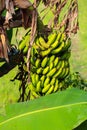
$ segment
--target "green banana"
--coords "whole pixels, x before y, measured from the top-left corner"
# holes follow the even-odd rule
[[[50,54],[50,53],[52,49],[53,48],[49,48],[46,50],[40,51],[40,55],[43,57],[44,57]]]
[[[49,59],[49,60],[48,64],[52,63],[54,61],[55,57],[55,55],[52,55]]]
[[[51,51],[51,54],[56,54],[60,53],[63,49],[64,45],[64,42],[62,42],[59,47]]]
[[[66,69],[64,68],[63,67],[62,72],[59,76],[58,78],[63,79],[65,77],[65,73]]]
[[[65,73],[64,78],[68,76],[70,71],[70,69],[69,68],[65,68]]]
[[[50,79],[51,78],[47,77],[44,82],[44,87],[49,84],[50,80]]]
[[[39,95],[34,91],[32,91],[32,95],[36,98],[39,98],[41,96]]]
[[[23,39],[19,45],[18,49],[19,47],[19,50],[23,50],[27,43],[29,44],[29,42],[30,36],[28,35],[26,35]]]
[[[42,60],[41,65],[41,67],[45,68],[49,59],[47,56]]]
[[[47,73],[47,77],[52,77],[55,73],[57,69],[55,68],[54,68]]]
[[[51,85],[50,84],[46,85],[42,90],[42,93],[46,93],[49,89]]]
[[[69,47],[70,49],[71,43],[71,39],[69,38],[65,41],[64,50],[64,51],[68,50]]]
[[[45,48],[44,47],[40,45],[39,39],[37,38],[35,42],[35,43],[39,48],[41,50],[45,50]]]
[[[32,94],[32,92],[30,92],[30,100],[36,99],[35,98]]]
[[[35,88],[36,84],[36,74],[34,72],[31,76],[31,80],[33,85],[34,85]]]
[[[53,77],[58,78],[59,76],[62,72],[62,68],[61,68],[58,70],[57,71],[53,76]]]
[[[38,58],[37,58],[35,63],[35,67],[38,68],[40,67],[41,60]]]
[[[56,80],[56,78],[52,78],[50,82],[51,85],[54,85]]]
[[[59,84],[59,89],[63,88],[65,86],[65,82],[62,80]]]
[[[49,70],[52,70],[54,66],[54,62],[51,62],[49,65]]]
[[[69,61],[67,60],[63,61],[65,62],[64,65],[65,63],[65,67],[69,67]]]
[[[31,56],[30,59],[30,63],[33,65],[35,65],[35,62],[36,58]]]
[[[61,33],[60,42],[62,42],[66,40],[66,36],[65,33]]]
[[[31,66],[30,69],[31,72],[36,73],[37,69],[35,66]]]
[[[45,79],[46,78],[45,75],[42,75],[41,79],[40,77],[41,84],[42,89],[43,88]]]
[[[36,91],[36,89],[32,83],[30,83],[29,85],[28,83],[28,88],[32,91]]]
[[[52,49],[55,49],[58,45],[58,41],[57,40],[51,45]]]
[[[37,73],[35,79],[36,81],[36,85],[39,81],[39,75]]]
[[[42,67],[41,67],[37,69],[36,72],[37,74],[41,74],[42,72]]]
[[[47,43],[45,41],[42,37],[39,37],[39,41],[42,47],[43,47],[47,49],[51,46]]]
[[[54,88],[54,92],[55,92],[59,89],[58,80],[57,78],[55,84]]]
[[[52,93],[54,89],[54,85],[52,85],[46,93],[45,95],[51,94]]]
[[[28,50],[28,46],[25,46],[23,50],[23,54],[27,54]]]
[[[49,66],[45,67],[47,68],[44,68],[42,73],[43,75],[47,74],[49,70]]]
[[[62,60],[61,63],[61,68],[64,68],[65,64],[64,60]]]
[[[56,41],[57,33],[54,33],[52,34],[49,36],[48,35],[48,40],[47,44],[52,45],[50,44],[54,43],[55,39]]]
[[[54,67],[56,67],[59,61],[59,57],[56,57],[54,61]]]
[[[68,60],[69,59],[71,55],[71,51],[65,51],[63,55],[62,54],[61,59]]]
[[[41,81],[39,81],[36,86],[36,90],[37,92],[41,92]]]

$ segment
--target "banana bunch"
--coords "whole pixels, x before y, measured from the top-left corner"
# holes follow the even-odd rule
[[[43,39],[45,38],[41,36],[36,38],[31,49],[30,56],[30,78],[31,82],[28,85],[28,87],[30,91],[30,99],[33,99],[38,98],[41,96],[50,94],[66,88],[65,82],[65,78],[69,75],[70,69],[69,60],[71,53],[70,49],[71,43],[71,42],[70,38],[67,38],[65,34],[60,32],[58,33],[54,32],[56,33],[51,34],[46,38],[48,39]],[[27,41],[29,41],[29,37],[26,36],[23,42],[19,44],[19,49],[24,52],[24,50],[27,45]]]

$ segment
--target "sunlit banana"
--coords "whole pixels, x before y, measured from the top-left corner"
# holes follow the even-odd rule
[[[29,82],[28,87],[31,91],[36,91],[36,89],[32,83],[30,83]]]
[[[37,73],[35,79],[36,85],[39,81],[39,75]]]
[[[51,94],[52,93],[54,89],[54,85],[53,85],[51,86],[50,87],[48,91],[47,91],[45,95]]]
[[[49,71],[53,69],[54,65],[54,62],[51,62],[49,65]]]
[[[46,93],[49,89],[51,85],[50,84],[46,85],[42,90],[42,93]]]
[[[27,43],[29,44],[29,42],[30,36],[28,35],[26,35],[20,43],[19,46],[19,50],[23,50]]]
[[[36,77],[34,76],[36,76],[34,72],[31,76],[31,80],[33,85],[34,85],[35,88],[36,85],[36,80],[35,82]]]
[[[59,57],[56,57],[54,61],[54,67],[56,67],[59,61]]]
[[[44,39],[40,36],[39,39],[39,41],[41,45],[42,46],[47,49],[51,46],[47,43],[46,43]]]
[[[44,50],[46,49],[42,46],[41,46],[38,38],[36,38],[35,44],[38,46],[40,50]]]
[[[55,39],[56,41],[57,33],[54,33],[48,36],[48,40],[47,44],[52,45],[50,44],[54,43]]]
[[[41,74],[43,70],[41,66],[40,69],[39,67],[36,71],[37,74]]]
[[[32,91],[32,95],[36,98],[39,98],[41,96],[39,95],[34,91]]]
[[[42,89],[44,87],[44,83],[46,76],[44,75],[40,78],[41,84]]]
[[[59,87],[58,83],[58,79],[57,78],[55,84],[54,88],[54,92],[56,92],[57,91]]]
[[[36,90],[37,92],[41,92],[41,81],[39,81],[36,86]]]
[[[62,72],[62,68],[60,68],[60,69],[56,71],[56,72],[53,76],[53,77],[58,78],[59,76]]]
[[[40,63],[41,61],[38,57],[35,62],[35,67],[38,68],[40,67]]]
[[[48,64],[52,63],[54,61],[55,57],[55,55],[52,55],[49,59],[49,60]]]
[[[50,80],[50,79],[51,78],[47,77],[44,82],[44,87],[49,84]]]
[[[42,60],[41,65],[41,67],[45,68],[49,59],[47,56]]]
[[[54,68],[48,72],[47,75],[48,77],[52,77],[55,73],[57,69],[55,68]]]
[[[56,54],[60,53],[63,49],[64,45],[64,42],[62,42],[59,47],[51,51],[51,54]]]
[[[50,82],[51,85],[54,85],[56,80],[56,78],[52,78]]]
[[[44,68],[42,73],[43,75],[47,74],[49,70],[49,66],[45,67],[47,68]]]
[[[50,54],[50,53],[52,49],[53,48],[48,48],[47,50],[41,51],[40,50],[40,54],[43,58],[44,57]]]

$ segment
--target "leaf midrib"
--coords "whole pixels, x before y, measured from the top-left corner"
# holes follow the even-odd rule
[[[7,123],[12,120],[23,117],[29,115],[31,115],[37,113],[46,111],[51,110],[55,110],[59,108],[68,107],[74,106],[77,105],[87,104],[87,102],[79,102],[81,103],[77,103],[65,105],[54,107],[51,108],[51,107],[37,110],[30,112],[29,112],[19,115],[16,116],[6,120],[0,123],[0,126],[5,124],[6,123]]]

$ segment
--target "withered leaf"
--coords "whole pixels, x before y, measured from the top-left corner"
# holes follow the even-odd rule
[[[19,7],[20,8],[25,9],[33,5],[32,4],[29,0],[13,0],[15,6]]]

